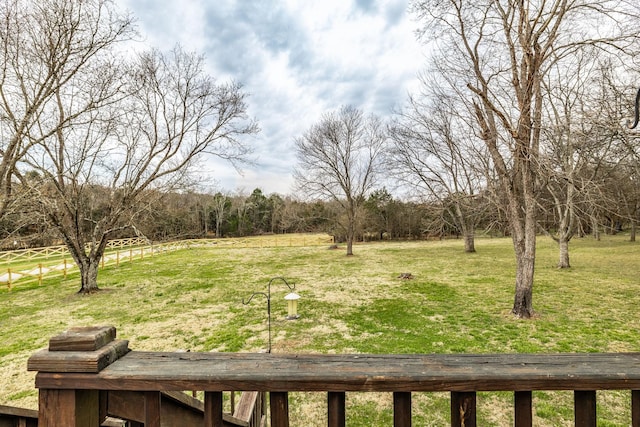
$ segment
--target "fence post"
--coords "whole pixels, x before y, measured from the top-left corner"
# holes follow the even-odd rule
[[[8,279],[7,284],[9,292],[10,290],[11,292],[12,282],[11,268],[10,268],[7,269]]]
[[[101,403],[100,390],[61,389],[40,387],[41,375],[52,374],[61,377],[70,372],[77,373],[95,374],[128,352],[128,340],[115,340],[116,332],[113,326],[89,327],[72,328],[50,339],[48,348],[31,355],[26,366],[29,371],[37,371],[36,386],[39,390],[39,427],[99,427],[106,417],[106,412]]]
[[[39,286],[43,285],[42,284],[43,276],[42,267],[42,263],[39,263],[38,266],[39,270],[38,281]]]

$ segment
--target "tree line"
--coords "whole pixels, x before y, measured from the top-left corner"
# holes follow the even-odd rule
[[[328,233],[339,243],[348,240],[343,223],[346,219],[340,204],[330,201],[314,201],[276,193],[266,194],[258,187],[249,194],[226,192],[209,193],[196,191],[170,192],[154,198],[154,202],[139,210],[145,213],[136,220],[135,230],[124,228],[111,238],[130,237],[136,233],[153,241],[166,241],[195,238],[241,237],[270,234],[303,233]],[[475,252],[474,236],[478,233],[490,237],[510,236],[508,221],[487,193],[474,198],[474,211],[467,209],[473,216],[474,233],[467,233],[456,225],[456,205],[461,202],[454,197],[435,201],[411,201],[394,197],[389,190],[383,188],[372,191],[360,205],[354,238],[356,242],[399,240],[426,240],[457,239],[461,240],[461,251]],[[5,215],[0,224],[0,231],[2,250],[7,250],[56,245],[62,243],[56,230],[41,223],[38,215],[26,207],[22,211]],[[616,234],[623,231],[629,234],[629,241],[635,241],[634,228],[640,218],[627,213],[628,197],[616,200],[617,205],[591,211],[597,217],[585,216],[576,217],[576,235],[600,239],[601,234]],[[552,236],[557,230],[560,219],[555,213],[553,204],[549,201],[542,209],[544,213],[539,220],[540,229]],[[619,193],[618,182],[610,182],[612,195]],[[106,199],[104,209],[108,208]]]

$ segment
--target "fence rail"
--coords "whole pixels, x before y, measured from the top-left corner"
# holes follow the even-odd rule
[[[16,250],[0,251],[0,262],[7,263],[22,261],[27,261],[37,259],[48,259],[54,257],[62,257],[70,255],[65,245],[58,245],[39,248],[20,249]],[[114,239],[107,242],[106,251],[115,250],[136,246],[149,245],[150,241],[145,238],[129,238],[125,239]]]
[[[156,243],[152,243],[145,239],[135,238],[114,240],[109,242],[101,263],[102,267],[113,265],[117,266],[122,262],[129,262],[181,249],[197,247],[214,247],[251,248],[297,246],[309,246],[333,243],[333,237],[326,235],[301,235],[285,235],[261,236],[238,239],[195,239]],[[42,284],[43,278],[58,277],[65,277],[78,269],[65,246],[56,246],[52,247],[0,252],[0,284],[5,284],[10,291],[15,284],[25,284],[35,282]],[[12,268],[10,264],[21,262],[19,268]]]
[[[514,393],[514,426],[532,426],[532,390],[570,390],[574,392],[574,424],[581,427],[596,426],[597,390],[631,390],[631,427],[640,427],[640,353],[572,354],[489,354],[372,355],[368,354],[337,355],[218,353],[169,353],[129,351],[127,341],[115,340],[115,328],[107,328],[81,328],[62,334],[62,341],[68,340],[75,346],[80,342],[105,345],[94,351],[77,351],[81,347],[55,346],[32,355],[27,368],[36,372],[36,386],[39,390],[39,416],[43,426],[74,426],[95,427],[106,412],[100,413],[100,395],[112,391],[128,391],[144,393],[144,427],[172,426],[162,414],[162,392],[185,390],[204,390],[204,426],[227,426],[223,413],[223,392],[252,390],[269,393],[271,427],[289,427],[289,392],[298,391],[327,393],[327,426],[342,427],[346,425],[346,392],[387,392],[393,394],[395,427],[406,427],[412,425],[412,392],[450,392],[451,426],[476,426],[476,393],[480,391],[509,391]],[[107,329],[112,331],[110,343],[100,335]]]

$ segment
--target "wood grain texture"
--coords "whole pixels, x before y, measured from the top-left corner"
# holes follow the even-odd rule
[[[49,351],[94,351],[102,347],[115,339],[116,335],[116,329],[112,326],[96,326],[92,327],[73,327],[56,336],[52,337],[49,341]]]
[[[451,392],[451,427],[476,427],[476,392]]]
[[[72,373],[70,364],[68,373],[55,373],[39,372],[36,378],[36,387],[41,388],[122,390],[143,391],[148,390],[169,391],[173,390],[232,391],[357,391],[498,391],[640,389],[640,353],[604,354],[498,354],[494,355],[450,354],[426,355],[329,355],[226,353],[177,353],[131,352],[96,374]]]
[[[288,393],[284,392],[271,392],[270,395],[271,427],[289,427],[289,414]]]
[[[121,357],[129,352],[127,340],[115,340],[94,351],[58,351],[42,350],[33,354],[28,360],[27,365],[27,370],[31,371],[48,372],[57,372],[61,373],[70,372],[77,372],[96,373],[117,360]]]

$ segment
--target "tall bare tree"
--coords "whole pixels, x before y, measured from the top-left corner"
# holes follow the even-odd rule
[[[418,197],[427,201],[433,206],[438,206],[441,211],[440,217],[463,235],[465,251],[469,253],[475,252],[475,230],[481,218],[482,205],[479,201],[480,195],[486,184],[484,173],[485,158],[477,144],[477,140],[468,128],[455,107],[455,100],[442,91],[424,82],[425,90],[429,90],[430,96],[410,97],[407,107],[400,111],[390,128],[390,136],[392,141],[387,164],[393,176]]]
[[[467,89],[469,98],[474,106],[478,132],[489,152],[507,202],[505,208],[509,220],[516,260],[515,294],[512,312],[520,318],[530,318],[533,314],[533,289],[536,252],[537,207],[540,184],[538,173],[542,111],[546,100],[542,81],[548,74],[551,65],[569,58],[584,45],[595,45],[618,56],[638,49],[633,44],[637,41],[638,12],[637,5],[632,0],[553,0],[549,1],[491,0],[474,1],[464,0],[419,0],[414,3],[414,10],[425,25],[424,34],[434,36],[432,42],[441,53],[436,59],[442,62],[440,67],[457,76]]]
[[[109,61],[110,50],[118,43],[129,39],[133,32],[130,16],[116,12],[109,0],[44,0],[40,1],[20,0],[1,0],[0,5],[0,148],[0,217],[11,198],[13,183],[23,178],[24,169],[18,166],[33,146],[43,143],[68,127],[80,117],[112,101],[117,92],[101,91],[109,84],[101,82],[96,77],[104,72],[103,64]],[[63,116],[56,113],[60,94],[74,97],[74,102]],[[81,88],[90,92],[84,96],[77,96]],[[108,80],[111,73],[107,72],[104,76]]]
[[[368,192],[375,186],[377,175],[381,172],[379,163],[382,151],[387,139],[386,132],[381,120],[374,116],[366,116],[359,110],[350,106],[345,106],[338,111],[325,114],[318,123],[314,125],[303,135],[295,140],[298,163],[294,172],[295,180],[300,191],[310,197],[319,199],[332,200],[340,204],[345,220],[340,222],[345,232],[347,244],[347,255],[353,255],[353,246],[360,207],[365,202]]]
[[[206,155],[214,155],[233,161],[243,160],[249,147],[238,138],[257,131],[256,124],[246,118],[245,96],[236,83],[217,83],[203,71],[203,58],[177,48],[166,54],[155,50],[139,54],[124,74],[114,73],[113,88],[125,94],[116,104],[79,117],[70,128],[60,130],[43,141],[38,150],[31,150],[28,155],[30,165],[44,177],[41,185],[32,189],[40,192],[40,209],[46,212],[49,222],[63,238],[81,272],[81,293],[93,292],[98,289],[97,278],[99,264],[109,238],[124,229],[136,229],[136,219],[150,203],[145,199],[183,188],[189,184],[194,170]],[[61,90],[56,92],[56,115],[65,117],[78,100],[76,95]],[[96,84],[78,87],[85,93],[95,90]],[[96,195],[95,188],[105,188],[104,194]],[[105,79],[104,71],[96,79]]]
[[[579,230],[580,219],[589,217],[587,213],[596,209],[602,211],[615,210],[610,201],[613,197],[604,198],[605,183],[628,155],[626,148],[626,133],[621,131],[620,124],[628,109],[621,100],[619,92],[623,84],[615,75],[620,73],[621,64],[613,65],[611,61],[600,61],[598,49],[585,49],[573,55],[573,62],[566,61],[553,67],[553,74],[542,81],[549,100],[543,110],[541,165],[541,179],[551,202],[550,206],[556,221],[544,230],[558,244],[559,252],[558,268],[570,268],[569,242]]]

